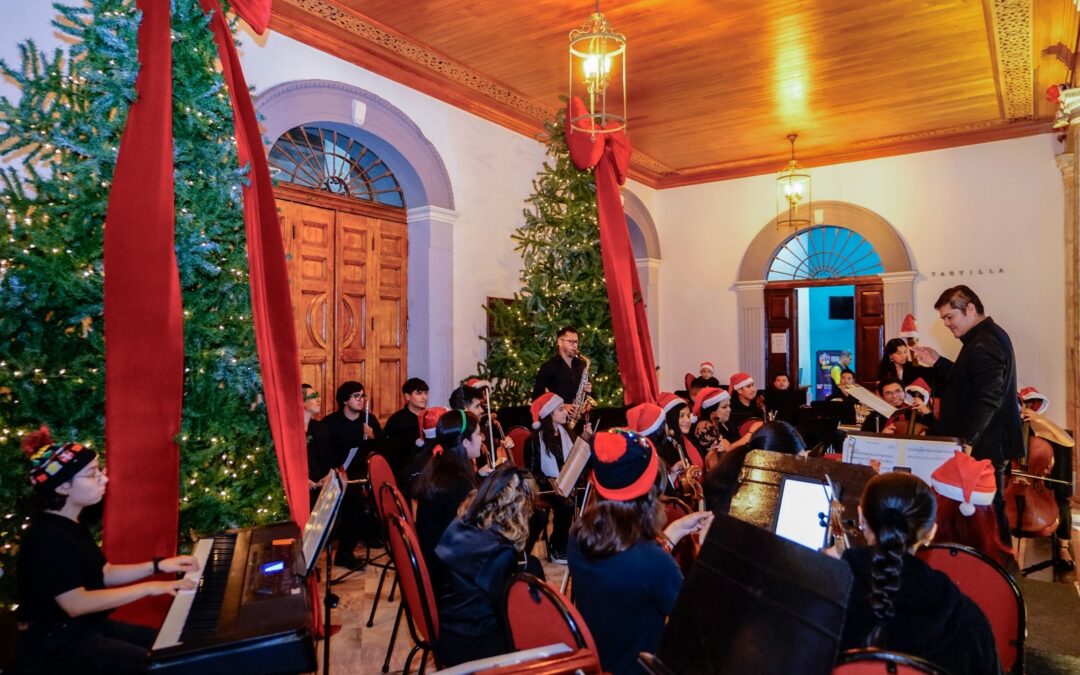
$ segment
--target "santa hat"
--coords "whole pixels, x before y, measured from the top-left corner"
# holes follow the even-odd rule
[[[742,388],[754,384],[752,377],[748,374],[744,372],[740,372],[731,376],[729,380],[729,391],[734,392]]]
[[[476,377],[467,378],[463,383],[464,386],[481,389],[491,388],[491,383],[487,380]]]
[[[532,423],[533,429],[540,429],[540,420],[552,414],[557,409],[564,404],[563,399],[556,394],[551,392],[547,392],[534,400],[531,405],[530,410],[533,422]]]
[[[711,408],[730,398],[729,394],[725,391],[719,388],[713,387],[707,387],[700,390],[694,402],[693,415],[696,418],[700,417],[704,409]]]
[[[710,361],[704,361],[700,364],[699,369],[699,371],[707,367],[711,370],[715,370],[714,364]]]
[[[1021,402],[1038,401],[1042,403],[1033,404],[1032,409],[1036,412],[1041,413],[1045,413],[1049,405],[1049,401],[1048,397],[1040,392],[1034,387],[1025,387],[1018,394]]]
[[[597,433],[593,446],[592,481],[598,493],[606,499],[616,501],[629,501],[648,493],[657,480],[658,460],[654,446],[645,436],[619,428]]]
[[[686,404],[686,400],[670,392],[661,392],[658,401],[658,405],[662,408],[664,415],[665,415],[678,406]]]
[[[931,485],[938,494],[961,503],[958,511],[966,517],[974,514],[976,506],[984,506],[992,504],[996,492],[995,473],[990,459],[976,460],[958,449],[952,458],[948,460],[931,474]]]
[[[665,412],[660,406],[650,403],[643,403],[629,409],[626,414],[628,426],[638,433],[644,436],[649,436],[658,430],[665,422]]]
[[[427,408],[418,415],[418,419],[421,435],[415,442],[418,447],[423,447],[426,439],[434,439],[436,432],[436,428],[438,421],[445,413],[449,412],[448,408],[435,406]]]
[[[931,391],[929,386],[923,378],[918,378],[905,387],[905,392],[908,393],[907,399],[909,403],[912,400],[911,393],[917,393],[921,395],[924,403],[929,403],[931,398]]]
[[[911,314],[907,314],[903,319],[899,336],[901,338],[911,338],[918,339],[919,337],[916,326],[916,322],[914,316]]]

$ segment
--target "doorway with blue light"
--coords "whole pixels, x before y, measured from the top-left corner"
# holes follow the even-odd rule
[[[765,292],[765,310],[767,327],[766,374],[770,383],[777,374],[787,374],[792,383],[808,389],[810,400],[822,400],[830,395],[843,368],[854,370],[856,382],[871,384],[875,378],[884,338],[884,310],[882,282],[878,275],[884,271],[879,255],[861,235],[847,228],[829,225],[820,225],[793,233],[777,250],[769,268]]]

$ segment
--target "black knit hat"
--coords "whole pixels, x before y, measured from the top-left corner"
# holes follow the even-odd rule
[[[598,493],[607,499],[615,501],[629,501],[646,494],[657,480],[658,460],[654,446],[646,437],[628,430],[615,428],[599,433],[594,440],[594,457],[592,479]]]
[[[339,407],[344,406],[345,402],[354,394],[358,392],[363,392],[365,389],[361,383],[354,381],[346,381],[340,385],[336,393],[336,401]]]
[[[22,449],[31,462],[30,479],[31,485],[39,492],[51,492],[57,487],[73,479],[78,472],[94,460],[96,453],[91,449],[77,443],[69,442],[61,444],[53,442],[48,428],[42,425],[38,432],[27,434],[22,440]]]

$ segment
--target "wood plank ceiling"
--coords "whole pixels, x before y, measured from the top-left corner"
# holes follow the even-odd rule
[[[613,27],[628,36],[629,133],[635,149],[631,176],[657,188],[777,171],[786,163],[788,133],[799,132],[798,155],[802,164],[813,166],[1047,132],[1055,110],[1044,98],[1048,85],[1070,81],[1072,56],[1077,44],[1078,15],[1073,0],[757,0],[607,0],[600,7]],[[515,130],[533,135],[552,117],[567,86],[567,33],[584,22],[593,7],[587,0],[408,0],[276,0],[271,28]]]

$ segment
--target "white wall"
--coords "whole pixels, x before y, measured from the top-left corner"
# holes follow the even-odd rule
[[[918,271],[915,312],[923,342],[952,356],[961,344],[943,329],[932,306],[940,292],[952,284],[967,283],[981,296],[989,314],[1010,332],[1016,348],[1021,385],[1035,385],[1052,399],[1051,416],[1064,410],[1064,317],[1063,186],[1053,155],[1061,150],[1051,134],[812,169],[814,199],[848,201],[877,212],[894,226],[906,242]],[[664,253],[661,338],[662,389],[671,389],[704,358],[714,360],[721,378],[746,366],[737,362],[734,283],[743,252],[756,233],[774,217],[773,176],[760,176],[661,191],[656,199],[656,220]],[[979,268],[1004,268],[1004,274],[977,275]],[[935,277],[930,274],[951,271],[957,276]]]

